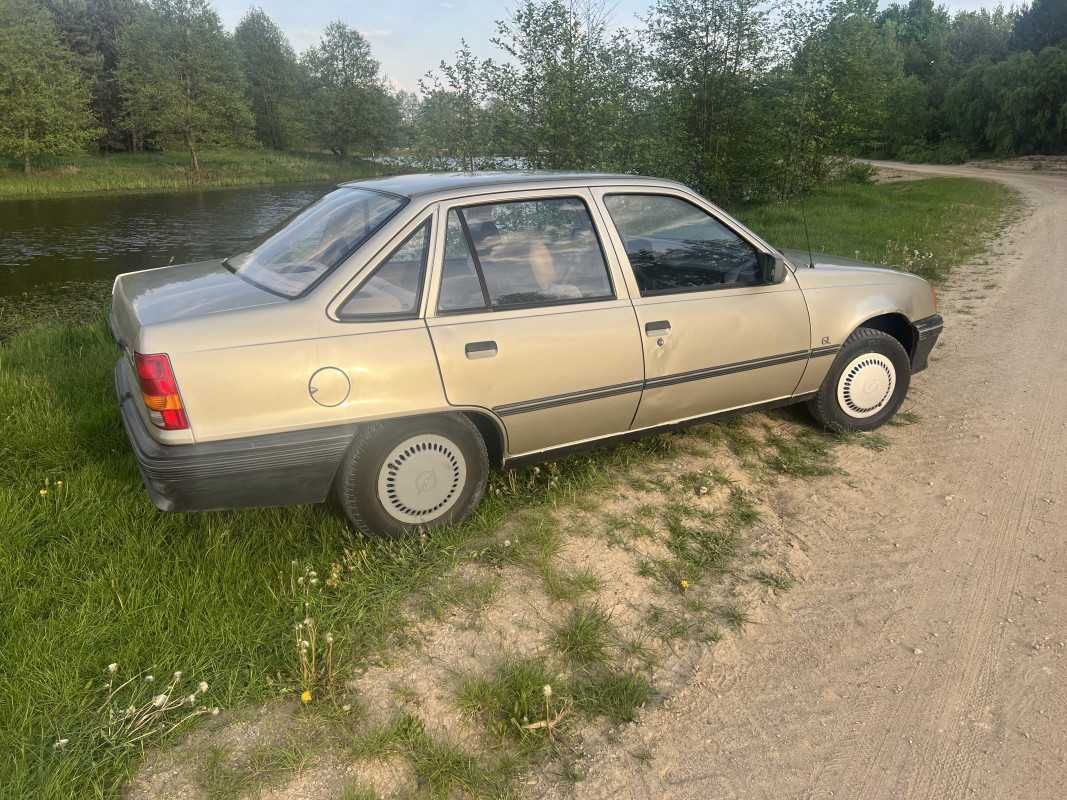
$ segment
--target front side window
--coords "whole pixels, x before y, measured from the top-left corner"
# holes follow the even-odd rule
[[[411,318],[417,313],[428,257],[430,237],[430,223],[428,219],[406,238],[373,272],[343,304],[337,312],[340,318]]]
[[[407,202],[403,198],[358,188],[341,188],[326,195],[301,212],[283,227],[252,250],[227,259],[226,264],[239,275],[268,290],[289,297],[295,297],[307,290],[320,278],[339,265]]]
[[[506,202],[455,209],[449,212],[439,306],[442,311],[513,308],[614,298],[606,263],[588,209],[579,198],[547,198]]]
[[[618,194],[605,196],[605,204],[622,240],[642,296],[759,285],[765,281],[756,249],[700,208],[677,197],[662,195]]]

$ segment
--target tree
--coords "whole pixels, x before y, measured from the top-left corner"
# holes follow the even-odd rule
[[[118,42],[122,31],[144,8],[135,0],[43,0],[56,22],[61,38],[74,55],[75,62],[86,78],[91,88],[91,109],[94,116],[102,125],[98,146],[104,149],[123,147],[127,142],[121,119],[122,113],[121,100],[115,78],[118,56]]]
[[[1067,3],[1062,0],[1034,0],[1031,5],[1019,13],[1012,34],[1012,46],[1016,49],[1023,49],[1037,52],[1045,47],[1067,43]]]
[[[30,0],[0,0],[0,152],[21,161],[25,172],[29,174],[33,158],[40,155],[72,152],[82,148],[96,135],[89,109],[89,85],[75,65],[72,54],[61,43],[55,24],[46,10]]]
[[[192,171],[200,173],[199,150],[206,144],[227,144],[245,142],[254,119],[244,97],[244,87],[234,48],[218,17],[205,0],[152,0],[150,13],[143,14],[127,27],[120,38],[117,77],[125,107],[124,120],[136,133],[135,139],[154,132],[166,140],[176,140],[189,151]]]
[[[604,37],[608,14],[604,5],[596,0],[527,0],[518,6],[509,19],[497,21],[497,35],[492,41],[510,57],[507,61],[492,68],[488,86],[499,102],[494,107],[510,112],[496,122],[498,132],[506,132],[520,154],[532,167],[583,169],[598,164],[601,152],[600,129],[593,123],[604,100]]]
[[[369,43],[358,31],[336,20],[327,26],[319,45],[308,50],[301,59],[312,80],[311,115],[315,133],[321,144],[339,157],[346,157],[353,148],[371,150],[384,147],[387,142],[393,141],[400,122],[397,101],[386,90],[379,76],[379,64],[372,56]]]
[[[766,139],[768,117],[757,95],[771,61],[769,17],[754,0],[658,0],[652,7],[647,22],[651,66],[660,98],[659,107],[665,140],[671,142],[670,152],[681,161],[666,167],[669,173],[720,197],[739,197],[747,187],[763,184],[770,171],[767,159],[773,150]]]
[[[246,14],[234,31],[234,43],[237,47],[246,87],[246,96],[254,114],[256,136],[259,141],[272,148],[282,150],[292,147],[303,136],[300,65],[284,33],[262,9],[253,7]]]
[[[429,73],[420,83],[420,89],[426,97],[425,113],[421,116],[422,132],[420,143],[434,153],[443,150],[466,170],[471,171],[492,153],[486,130],[487,117],[484,106],[489,96],[488,75],[492,68],[491,62],[479,62],[474,56],[467,42],[462,39],[454,63],[440,62],[440,74]]]

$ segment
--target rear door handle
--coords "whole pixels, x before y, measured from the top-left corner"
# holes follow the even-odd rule
[[[479,341],[465,344],[465,354],[468,359],[488,358],[496,356],[498,351],[497,345],[495,341]]]
[[[668,335],[671,330],[670,322],[666,320],[657,321],[649,322],[645,324],[645,332],[647,336],[659,336]]]

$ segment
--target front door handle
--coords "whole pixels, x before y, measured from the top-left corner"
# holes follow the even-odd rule
[[[645,323],[645,332],[647,336],[660,336],[669,335],[671,328],[670,322],[666,320],[662,320]]]
[[[465,344],[465,354],[468,359],[488,358],[496,356],[498,351],[497,345],[495,341],[479,341]]]

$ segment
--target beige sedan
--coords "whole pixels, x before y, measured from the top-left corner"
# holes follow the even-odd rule
[[[115,279],[111,323],[123,354],[114,371],[124,422],[152,500],[165,511],[321,502],[333,494],[357,529],[388,535],[455,522],[470,516],[484,493],[489,470],[738,411],[805,402],[821,425],[869,431],[898,411],[913,373],[923,368],[942,326],[931,287],[919,277],[839,259],[790,259],[684,185],[657,179],[599,174],[487,173],[410,175],[345,184],[313,204],[252,250],[227,259],[124,274]]]

